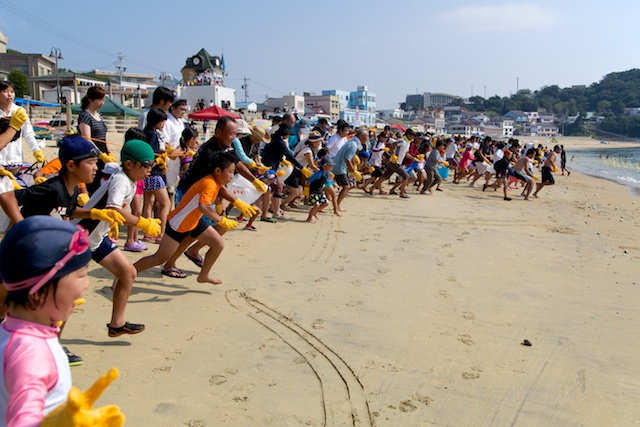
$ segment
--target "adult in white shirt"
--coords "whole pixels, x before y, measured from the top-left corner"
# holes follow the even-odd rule
[[[326,147],[329,156],[334,157],[338,152],[346,143],[348,141],[347,137],[349,126],[346,122],[338,125],[336,133],[330,137],[327,142]]]
[[[180,145],[180,139],[184,130],[185,126],[182,118],[188,108],[186,99],[178,99],[170,107],[167,115],[167,119],[163,131],[166,138],[166,144],[172,148],[170,149],[177,149]],[[180,158],[167,159],[167,171],[166,175],[168,188],[173,189],[177,183],[180,170]]]
[[[161,109],[166,112],[168,112],[175,99],[175,95],[172,90],[161,86],[162,87],[157,87],[153,94],[152,100],[152,104],[147,109],[143,110],[138,119],[138,128],[143,131],[146,125],[146,121],[147,115],[150,109],[155,107]]]

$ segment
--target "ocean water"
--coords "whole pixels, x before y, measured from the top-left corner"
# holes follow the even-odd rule
[[[640,147],[623,147],[621,148],[593,148],[585,149],[567,150],[567,168],[570,170],[575,170],[582,173],[611,180],[628,187],[633,188],[636,192],[640,191]]]

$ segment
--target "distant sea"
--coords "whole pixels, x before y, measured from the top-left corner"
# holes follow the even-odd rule
[[[596,148],[567,150],[567,165],[569,170],[575,170],[580,172],[586,174],[611,180],[631,188],[635,190],[636,194],[640,194],[640,147],[623,147],[619,148]]]

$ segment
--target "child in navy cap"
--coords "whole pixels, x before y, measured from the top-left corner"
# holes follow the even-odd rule
[[[67,222],[46,216],[33,216],[19,223],[10,230],[0,244],[0,277],[7,292],[6,302],[10,311],[0,327],[0,354],[2,358],[0,369],[0,415],[7,425],[57,425],[61,418],[79,420],[87,416],[83,411],[92,411],[91,404],[77,402],[87,397],[77,389],[70,393],[72,386],[71,375],[66,355],[58,341],[58,327],[55,323],[66,321],[75,309],[77,300],[82,297],[89,284],[87,263],[91,260],[87,232]],[[117,370],[112,370],[106,377],[101,379],[99,388],[104,389],[117,375]],[[124,419],[115,406],[104,411],[110,415]]]

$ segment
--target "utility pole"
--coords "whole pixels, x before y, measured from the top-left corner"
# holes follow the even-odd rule
[[[248,85],[246,75],[244,78],[244,83],[241,88],[244,90],[244,102],[248,102]]]
[[[516,94],[519,92],[519,77],[518,75],[517,79]]]
[[[126,72],[126,67],[124,67],[124,62],[125,56],[120,52],[119,52],[117,57],[116,66],[117,71],[118,69],[119,84],[121,84],[122,86],[123,80],[123,73]]]

